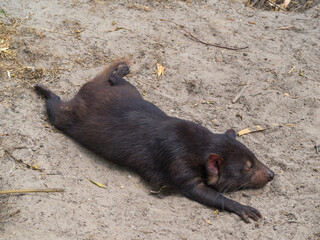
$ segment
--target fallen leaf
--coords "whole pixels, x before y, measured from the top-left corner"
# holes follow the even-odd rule
[[[158,79],[160,76],[164,76],[164,73],[165,67],[164,67],[159,63],[157,63],[157,73]]]
[[[304,76],[303,70],[300,70],[299,76],[305,77]]]
[[[216,210],[212,213],[214,214],[218,214],[219,212],[219,210]]]
[[[210,225],[212,224],[209,220],[205,219],[205,222]]]
[[[89,181],[101,188],[106,188],[106,186],[100,183],[94,181],[90,179],[88,179]]]

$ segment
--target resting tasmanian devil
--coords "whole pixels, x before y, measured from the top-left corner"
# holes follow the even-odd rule
[[[214,134],[204,127],[196,123],[168,116],[153,104],[143,99],[137,89],[123,78],[130,71],[126,62],[120,60],[114,62],[100,74],[91,81],[84,84],[74,98],[69,101],[61,101],[57,95],[42,85],[36,85],[35,89],[47,99],[46,106],[48,116],[53,125],[75,140],[108,160],[133,170],[149,182],[173,187],[189,198],[210,207],[217,208],[235,213],[241,217],[245,222],[249,222],[249,218],[256,220],[261,217],[260,211],[224,197],[220,192],[232,191],[247,188],[260,188],[273,179],[274,173],[261,163],[250,150],[236,139],[236,132],[232,129],[228,130],[223,134]]]

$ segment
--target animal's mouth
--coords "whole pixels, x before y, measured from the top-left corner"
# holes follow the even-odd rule
[[[250,183],[244,186],[242,186],[238,189],[240,190],[249,189],[258,189],[264,187],[266,184],[267,183],[263,184],[250,184]]]
[[[270,181],[258,182],[260,183],[249,181],[239,185],[239,183],[238,182],[225,184],[218,184],[212,187],[217,191],[223,193],[239,191],[239,190],[252,189],[258,189],[263,187]]]
[[[236,184],[230,183],[228,184],[222,184],[214,186],[214,189],[219,192],[224,193],[236,191],[241,189],[241,187],[234,185]]]

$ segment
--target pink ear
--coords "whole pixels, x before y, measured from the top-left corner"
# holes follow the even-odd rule
[[[207,165],[208,169],[209,170],[211,174],[215,174],[218,175],[219,171],[219,169],[223,161],[223,160],[219,155],[211,153],[209,157]]]

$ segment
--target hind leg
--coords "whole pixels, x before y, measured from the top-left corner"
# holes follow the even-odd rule
[[[124,77],[124,76],[130,73],[130,71],[128,65],[125,63],[121,63],[115,68],[111,75],[109,79],[111,86],[124,84],[128,84],[128,82],[122,78]]]
[[[119,64],[114,71],[113,70],[112,76],[121,77],[123,77],[130,73],[129,67],[125,62],[120,64]]]
[[[109,86],[121,84],[125,84],[127,82],[122,78],[130,72],[126,60],[117,60],[113,62],[108,66],[99,74],[95,77],[88,83],[98,84],[102,84],[105,86]]]

